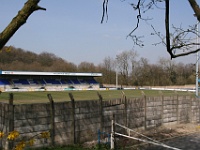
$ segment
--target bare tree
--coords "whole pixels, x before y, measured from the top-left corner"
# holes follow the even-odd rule
[[[85,62],[81,62],[78,66],[78,71],[81,72],[96,72],[96,69],[94,64],[89,62],[83,61]]]
[[[197,36],[197,35],[199,36],[196,30],[196,27],[192,27],[189,29],[185,30],[181,28],[174,28],[176,29],[174,33],[171,35],[175,35],[174,36],[170,36],[169,21],[169,0],[165,0],[166,9],[165,14],[165,21],[166,39],[166,47],[169,54],[170,54],[171,58],[174,58],[187,55],[194,53],[195,53],[200,50],[200,49],[197,49],[193,46],[198,45],[200,44],[196,42],[194,42],[194,39],[189,38],[189,36],[187,35],[193,34]],[[198,5],[196,2],[196,0],[188,0],[195,13],[195,15],[200,22],[200,10]],[[177,54],[176,51],[176,50],[180,50],[178,49],[183,50],[182,52]],[[165,44],[164,41],[163,43]]]
[[[129,85],[129,74],[132,68],[133,63],[135,60],[137,55],[138,55],[136,51],[130,50],[128,51],[124,51],[116,56],[116,61],[119,72],[122,77],[122,82],[121,84]]]
[[[45,8],[38,6],[38,2],[39,4],[40,0],[27,0],[27,1],[24,5],[24,6],[12,20],[9,24],[0,34],[0,49],[4,48],[3,47],[14,34],[23,24],[25,24],[29,16],[34,12],[38,10],[46,10]]]
[[[108,56],[109,57],[105,57],[103,61],[102,67],[104,68],[103,73],[105,79],[104,80],[105,82],[110,84],[114,83],[115,79],[114,81],[115,78],[113,78],[115,71],[115,64],[113,58],[112,58]]]
[[[177,78],[176,74],[175,69],[176,71],[176,66],[175,62],[168,59],[162,58],[160,58],[159,63],[161,66],[163,70],[166,74],[165,80],[169,80],[169,84],[175,84],[176,82],[176,76]]]
[[[145,85],[149,85],[150,80],[151,76],[150,71],[150,66],[147,59],[145,58],[140,58],[140,60],[134,63],[134,66],[132,70],[132,78],[133,78],[132,80],[134,81],[134,85],[141,86]]]
[[[143,16],[144,13],[153,8],[158,8],[158,3],[165,3],[165,34],[160,34],[162,33],[158,31],[152,26],[155,35],[156,35],[161,39],[160,43],[164,44],[168,53],[170,54],[171,58],[174,58],[187,55],[194,53],[195,53],[200,50],[200,49],[195,46],[196,45],[200,45],[199,43],[195,42],[194,37],[198,36],[199,38],[199,33],[197,33],[196,25],[190,25],[187,29],[183,29],[181,26],[179,27],[172,26],[173,31],[170,31],[170,26],[169,22],[170,18],[169,16],[170,8],[169,2],[170,4],[170,0],[131,0],[134,1],[130,4],[133,9],[138,12],[136,17],[137,19],[136,25],[134,29],[127,36],[132,38],[134,43],[135,44],[139,46],[144,46],[142,39],[141,41],[141,36],[135,35],[135,31],[139,28],[139,24],[141,20],[146,20]],[[196,16],[197,20],[200,21],[200,9],[198,4],[196,0],[188,0],[188,5],[190,5],[194,12],[194,16]],[[108,16],[107,12],[108,2],[110,0],[104,0],[103,3],[103,8],[102,23],[106,15],[107,16]],[[180,3],[178,0],[176,4]],[[127,0],[122,0],[125,1]]]

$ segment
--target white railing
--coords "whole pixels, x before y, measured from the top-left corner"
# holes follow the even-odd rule
[[[114,149],[115,147],[115,138],[114,140],[115,136],[113,135],[116,135],[131,139],[139,141],[146,143],[152,144],[155,145],[160,146],[174,150],[181,150],[181,149],[169,146],[165,144],[153,139],[146,136],[142,134],[127,127],[119,124],[114,121],[114,118],[111,123],[111,149]],[[116,132],[115,130],[115,126],[118,126],[127,130],[128,135],[127,135],[120,133]],[[139,135],[143,137],[144,139],[139,138],[131,136],[131,132],[135,132],[134,133]]]

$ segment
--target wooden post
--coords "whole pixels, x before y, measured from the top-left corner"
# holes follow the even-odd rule
[[[179,117],[179,97],[177,93],[177,108],[176,115],[177,119],[177,123],[178,125],[180,120]]]
[[[147,127],[147,100],[146,95],[143,95],[144,103],[144,128],[146,131]]]
[[[72,93],[69,93],[69,96],[71,100],[72,112],[72,122],[71,129],[72,133],[71,131],[72,143],[75,144],[76,144],[76,132],[75,128],[76,130],[75,126],[76,128],[75,119],[75,101],[73,96]]]
[[[55,112],[54,101],[51,95],[52,94],[47,94],[47,96],[50,102],[50,109],[51,113],[50,111],[51,119],[51,127],[50,131],[51,135],[51,145],[54,146],[55,146]]]
[[[10,93],[9,96],[9,109],[8,107],[9,112],[7,113],[9,113],[8,120],[9,128],[9,132],[15,131],[14,130],[14,107],[13,102],[14,98],[13,97],[13,93]],[[13,141],[9,141],[8,146],[8,148],[9,150],[13,148],[14,144]]]
[[[164,97],[162,93],[161,98],[161,104],[162,102],[161,107],[161,126],[163,124],[164,120]]]
[[[193,99],[191,95],[190,94],[189,102],[190,100],[189,113],[189,122],[193,122],[193,117],[192,113],[193,111],[192,107],[193,103]]]
[[[124,105],[124,124],[127,128],[128,127],[128,123],[127,114],[127,99],[125,94],[122,90],[122,97]]]
[[[104,125],[103,112],[103,101],[102,94],[101,96],[99,92],[97,92],[97,94],[99,98],[99,108],[100,122],[100,131],[103,131]]]

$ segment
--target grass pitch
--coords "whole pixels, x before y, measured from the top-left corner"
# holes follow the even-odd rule
[[[47,95],[47,94],[51,94],[53,99],[55,102],[64,101],[70,101],[69,93],[72,93],[73,97],[74,97],[75,101],[82,100],[98,100],[99,98],[97,93],[101,94],[103,98],[103,100],[115,99],[116,98],[121,98],[123,93],[128,97],[140,97],[144,94],[147,96],[158,96],[162,94],[166,96],[173,95],[194,95],[194,93],[184,92],[179,91],[179,92],[172,91],[168,91],[148,90],[138,90],[134,89],[132,90],[96,90],[86,91],[88,90],[82,91],[48,91],[28,92],[12,92],[13,93],[14,97],[14,103],[22,104],[27,103],[44,103],[49,102]],[[2,92],[0,96],[0,101],[8,103],[9,97],[9,95],[11,92]]]

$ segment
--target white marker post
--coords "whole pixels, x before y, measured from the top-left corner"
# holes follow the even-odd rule
[[[115,121],[115,118],[113,114],[113,118],[111,122],[111,149],[114,149],[114,145],[115,145],[114,141],[115,141],[114,136],[115,132],[114,134],[115,130],[115,127],[114,129],[115,124],[114,119]]]

